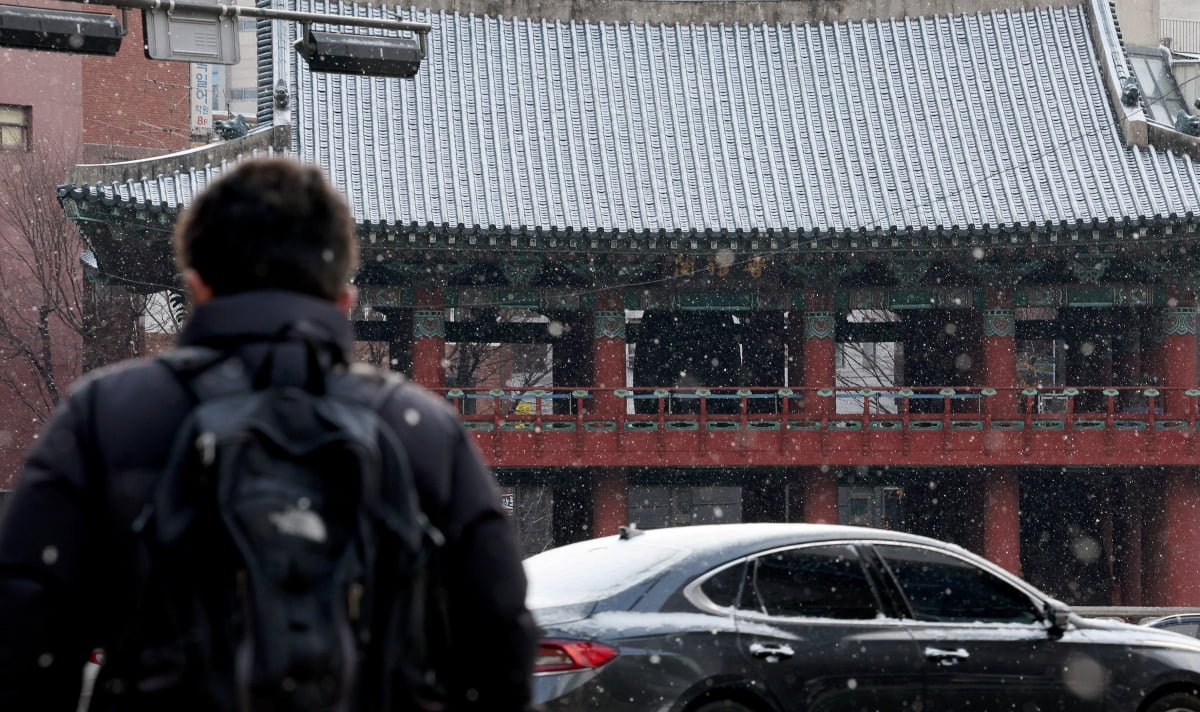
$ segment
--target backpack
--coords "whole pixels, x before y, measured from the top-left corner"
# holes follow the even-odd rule
[[[274,385],[260,375],[248,373],[241,360],[210,348],[176,348],[157,357],[187,388],[196,402],[176,438],[167,466],[135,528],[144,545],[140,610],[143,623],[126,641],[121,689],[152,695],[156,689],[185,691],[197,709],[249,712],[352,712],[401,708],[412,698],[437,696],[429,665],[429,623],[436,620],[432,572],[441,538],[422,513],[403,445],[377,411],[404,382],[400,377],[363,365],[327,367],[319,357],[320,347],[307,343],[309,381],[301,385]]]

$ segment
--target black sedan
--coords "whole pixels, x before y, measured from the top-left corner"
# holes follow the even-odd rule
[[[1141,625],[1164,630],[1168,630],[1195,638],[1200,638],[1200,613],[1184,613],[1164,616],[1140,622]]]
[[[1018,578],[960,547],[923,537],[884,530],[810,524],[729,524],[639,531],[567,545],[526,559],[530,607],[543,629],[536,679],[536,699],[549,710],[601,710],[607,712],[844,712],[864,710],[883,712],[1045,711],[1200,712],[1200,642],[1142,626],[1082,618]]]

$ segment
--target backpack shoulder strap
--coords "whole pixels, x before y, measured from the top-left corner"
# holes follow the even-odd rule
[[[384,370],[366,363],[357,362],[350,365],[343,371],[328,379],[329,392],[333,395],[363,404],[378,414],[396,391],[407,383],[407,379],[401,374],[391,371]]]
[[[178,379],[194,402],[202,402],[218,397],[248,391],[252,386],[251,379],[240,359],[217,349],[201,346],[185,346],[167,350],[157,355],[156,359],[166,367]]]
[[[240,359],[218,349],[196,346],[186,346],[167,350],[157,355],[156,360],[171,372],[191,399],[191,409],[183,421],[170,449],[163,476],[159,478],[150,501],[139,516],[135,528],[142,531],[152,517],[155,523],[149,536],[160,551],[169,548],[189,529],[198,512],[198,493],[216,485],[194,471],[191,457],[199,445],[201,430],[214,421],[222,425],[221,413],[207,415],[201,419],[202,406],[215,399],[249,393],[252,389],[251,380]]]
[[[178,376],[189,377],[212,366],[226,357],[225,353],[213,348],[201,346],[181,346],[168,349],[156,355],[156,360],[161,363]]]

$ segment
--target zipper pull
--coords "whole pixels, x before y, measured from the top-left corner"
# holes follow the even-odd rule
[[[197,437],[196,444],[197,449],[200,453],[202,464],[206,467],[211,466],[215,460],[216,448],[216,435],[212,432],[204,432]]]

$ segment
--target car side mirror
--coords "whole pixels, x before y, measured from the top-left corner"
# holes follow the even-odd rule
[[[1068,627],[1071,614],[1071,609],[1063,602],[1053,599],[1049,599],[1045,601],[1044,611],[1044,615],[1049,634],[1054,638],[1061,637]]]

